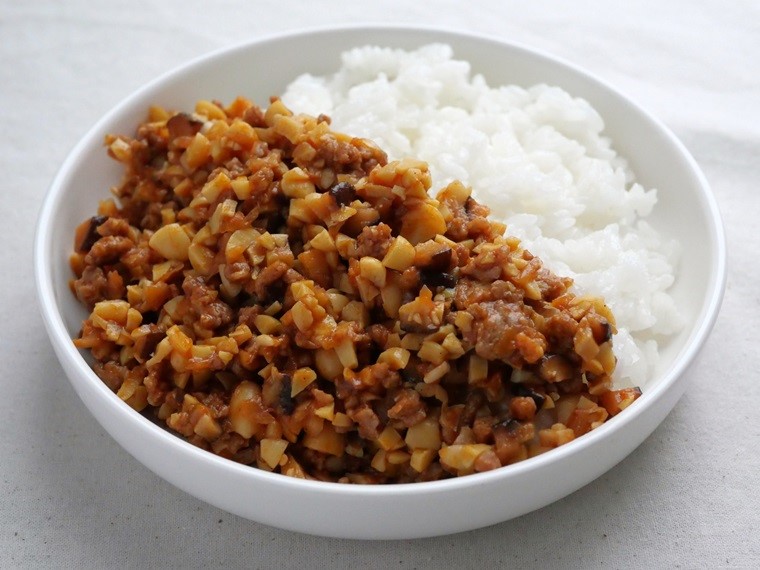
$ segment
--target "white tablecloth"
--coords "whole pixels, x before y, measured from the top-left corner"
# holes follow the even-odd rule
[[[86,568],[167,566],[491,568],[495,567],[656,568],[760,567],[760,427],[758,367],[759,309],[757,235],[760,210],[760,4],[751,0],[724,2],[653,1],[623,2],[386,1],[320,2],[181,1],[135,0],[101,3],[82,0],[0,1],[0,218],[5,246],[0,249],[0,365],[2,369],[0,411],[0,567]],[[693,371],[690,388],[670,416],[642,446],[612,471],[564,500],[516,520],[474,532],[427,540],[378,543],[320,539],[262,526],[208,506],[159,479],[120,448],[92,418],[65,379],[43,329],[35,298],[31,260],[34,223],[46,188],[70,148],[101,115],[141,84],[190,58],[227,45],[276,32],[312,26],[356,22],[398,22],[427,24],[485,33],[537,47],[584,66],[632,97],[671,127],[700,162],[722,207],[731,254],[727,293],[720,318]]]

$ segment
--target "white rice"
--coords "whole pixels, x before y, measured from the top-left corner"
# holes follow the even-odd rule
[[[643,386],[658,357],[658,343],[679,330],[683,322],[667,289],[673,284],[678,244],[664,241],[645,220],[657,202],[656,191],[637,185],[624,159],[616,154],[609,139],[603,135],[604,121],[588,103],[556,87],[539,85],[526,89],[514,85],[490,88],[481,75],[471,76],[469,63],[452,59],[451,47],[435,43],[412,52],[367,46],[343,53],[341,70],[329,77],[300,76],[288,87],[282,100],[297,112],[331,115],[334,129],[373,140],[394,159],[410,156],[430,162],[434,192],[455,178],[472,187],[474,197],[490,207],[493,215],[507,224],[509,233],[520,238],[525,246],[556,273],[574,278],[576,293],[602,295],[617,318],[618,332],[613,342],[618,359],[617,384]]]

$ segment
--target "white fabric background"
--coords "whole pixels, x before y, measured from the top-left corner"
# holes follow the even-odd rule
[[[365,1],[341,2],[164,1],[135,0],[101,3],[84,0],[0,1],[0,216],[4,245],[0,250],[0,567],[99,568],[165,566],[209,567],[464,568],[755,568],[760,567],[760,424],[758,374],[759,309],[757,237],[760,173],[760,3],[747,1],[534,2],[454,2]],[[486,33],[537,47],[586,67],[633,98],[668,124],[689,148],[703,168],[721,205],[728,234],[731,268],[723,311],[692,375],[690,388],[670,416],[639,449],[609,473],[562,501],[521,518],[483,530],[435,539],[381,543],[329,540],[294,534],[249,522],[203,504],[154,476],[110,439],[85,409],[64,377],[45,334],[35,299],[31,259],[34,223],[45,189],[70,148],[103,113],[146,81],[188,59],[217,48],[270,33],[319,25],[356,22],[423,23]]]

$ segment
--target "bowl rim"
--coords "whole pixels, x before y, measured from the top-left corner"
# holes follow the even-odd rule
[[[718,205],[707,180],[692,155],[668,127],[634,101],[593,73],[554,54],[500,37],[436,26],[380,23],[376,24],[361,23],[303,28],[268,35],[218,48],[190,59],[162,73],[122,99],[89,128],[69,152],[50,184],[39,211],[34,240],[34,259],[35,281],[40,312],[52,344],[72,384],[89,384],[108,410],[143,433],[157,439],[157,443],[185,456],[188,460],[204,462],[215,468],[234,473],[253,482],[257,480],[288,489],[330,492],[352,498],[393,496],[458,491],[469,487],[536,472],[610,438],[634,422],[684,374],[703,346],[717,318],[725,290],[727,261],[725,232]],[[697,180],[711,224],[708,229],[715,249],[716,262],[711,273],[707,299],[700,307],[703,317],[691,334],[692,339],[674,364],[651,389],[646,389],[637,404],[583,437],[541,455],[491,471],[436,481],[412,483],[357,485],[299,479],[237,463],[196,447],[125,405],[96,375],[73,344],[62,318],[53,285],[51,220],[65,194],[64,190],[84,151],[107,125],[133,106],[135,102],[167,81],[192,73],[193,69],[222,59],[233,58],[239,53],[267,43],[317,35],[362,32],[408,33],[422,31],[440,36],[439,43],[456,38],[465,41],[493,43],[565,68],[585,81],[629,105],[650,123],[682,157]],[[72,378],[75,369],[77,379]]]

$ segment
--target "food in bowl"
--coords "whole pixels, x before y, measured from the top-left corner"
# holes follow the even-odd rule
[[[298,477],[361,483],[424,481],[494,469],[543,452],[583,435],[626,407],[641,393],[635,388],[613,389],[612,314],[601,299],[571,293],[571,280],[555,276],[515,238],[503,238],[504,224],[487,220],[487,212],[457,180],[446,183],[434,201],[426,195],[432,181],[426,163],[410,159],[387,162],[384,152],[368,141],[330,131],[328,117],[295,116],[278,100],[265,111],[239,98],[229,106],[203,101],[191,115],[155,108],[134,137],[111,136],[107,142],[111,155],[127,165],[127,176],[116,192],[120,206],[110,200],[77,230],[73,291],[93,310],[76,345],[92,350],[98,375],[135,409],[151,409],[160,420],[195,444],[232,459]]]

